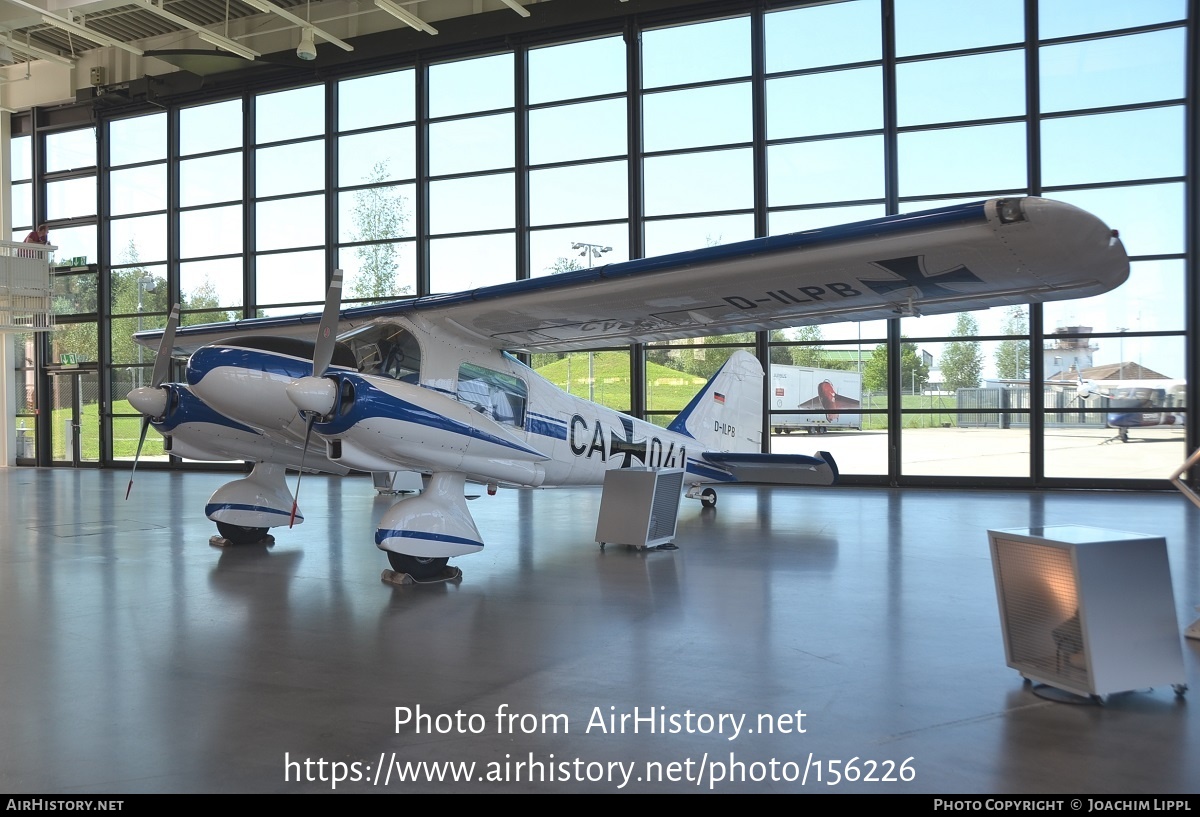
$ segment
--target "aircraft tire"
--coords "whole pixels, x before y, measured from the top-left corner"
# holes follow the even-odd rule
[[[706,508],[714,508],[717,503],[717,495],[714,489],[706,488],[701,492],[700,499],[702,505]]]
[[[216,522],[218,533],[230,543],[236,545],[245,545],[258,543],[268,534],[268,528],[247,527],[223,522]]]
[[[408,574],[416,581],[426,581],[439,576],[446,567],[449,558],[443,557],[416,557],[411,555],[387,551],[388,561],[395,572]]]

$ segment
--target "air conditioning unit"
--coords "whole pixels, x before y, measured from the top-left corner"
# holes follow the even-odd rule
[[[988,531],[1008,666],[1028,679],[1076,694],[1101,698],[1111,693],[1168,684],[1181,696],[1187,689],[1165,538],[1084,526],[1064,525]]]
[[[595,540],[603,546],[607,543],[625,544],[641,548],[654,547],[671,542],[675,538],[678,511],[684,476],[683,469],[622,468],[606,471]]]

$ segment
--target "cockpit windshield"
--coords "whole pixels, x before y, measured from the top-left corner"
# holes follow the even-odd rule
[[[416,338],[402,326],[391,323],[370,324],[340,339],[349,346],[354,354],[359,372],[387,377],[416,384],[420,378],[421,350]]]

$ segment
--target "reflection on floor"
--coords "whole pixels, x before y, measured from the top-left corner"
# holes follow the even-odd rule
[[[228,475],[147,472],[140,476],[130,503],[121,500],[128,472],[0,469],[0,507],[7,533],[0,545],[0,785],[3,792],[325,792],[336,770],[339,791],[380,791],[390,770],[389,791],[615,791],[632,768],[625,791],[697,791],[693,779],[706,757],[700,791],[800,791],[802,783],[782,780],[809,768],[806,790],[1007,793],[1200,792],[1200,644],[1183,643],[1191,695],[1181,703],[1167,687],[1115,695],[1102,707],[1045,702],[1005,665],[985,529],[1074,522],[1167,536],[1181,628],[1193,619],[1200,594],[1199,512],[1176,494],[967,492],[869,489],[722,489],[715,511],[684,501],[676,551],[646,553],[594,544],[599,490],[508,491],[470,503],[489,547],[457,562],[465,573],[459,585],[394,588],[378,581],[386,562],[373,545],[373,525],[391,500],[375,498],[369,479],[305,479],[304,525],[278,533],[274,548],[213,549],[203,501]],[[473,761],[475,782],[398,782],[394,762]],[[830,782],[846,766],[897,782]]]

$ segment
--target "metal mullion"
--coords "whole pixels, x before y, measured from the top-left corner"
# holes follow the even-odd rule
[[[598,157],[590,157],[586,159],[566,160],[561,161],[527,165],[527,169],[531,171],[535,171],[573,167],[594,164],[612,163],[618,161],[628,161],[628,154],[616,154]]]
[[[342,131],[338,130],[332,131],[339,137],[351,137],[382,132],[390,130],[398,130],[407,127],[416,127],[415,121],[410,120],[398,123],[392,123]]]
[[[643,221],[648,223],[679,220],[684,219],[693,219],[734,215],[754,214],[753,208],[741,208],[733,210],[704,211],[684,213],[676,213],[643,217]]]
[[[627,153],[627,202],[629,259],[644,258],[644,182],[642,144],[641,47],[640,28],[633,18],[628,18],[624,23],[623,38],[626,49]],[[630,346],[630,411],[633,416],[645,419],[646,415],[646,384],[645,345],[636,343]]]
[[[211,158],[222,155],[234,154],[245,150],[245,140],[240,148],[225,148],[203,152],[184,155],[180,154],[176,157],[179,162],[197,159]],[[176,115],[178,115],[180,109],[176,109]],[[221,102],[230,101],[224,98]]]
[[[884,214],[895,215],[900,212],[900,178],[896,98],[896,10],[894,0],[883,0],[880,7],[883,61],[883,181]],[[888,483],[895,486],[900,484],[901,469],[900,434],[902,420],[900,390],[900,318],[889,318],[887,323]]]
[[[1042,156],[1040,135],[1041,115],[1040,92],[1040,57],[1038,0],[1025,0],[1025,53],[1027,168],[1028,192],[1035,196],[1042,196]],[[1029,400],[1031,413],[1029,422],[1030,444],[1029,476],[1035,485],[1040,485],[1045,475],[1045,426],[1044,315],[1042,304],[1034,302],[1029,309]]]
[[[628,221],[624,218],[614,218],[610,219],[601,219],[577,222],[564,222],[545,224],[541,224],[529,227],[531,232],[544,232],[557,229],[570,229],[597,226],[608,226],[624,224]]]
[[[755,9],[750,15],[751,59],[752,128],[753,203],[754,235],[758,237],[769,235],[768,197],[767,134],[767,120],[765,74],[765,22],[762,9]],[[770,376],[762,378],[760,390],[761,405],[763,409],[760,419],[760,451],[769,453],[771,445],[769,410]],[[764,370],[769,373],[771,364],[770,332],[758,331],[755,335],[755,352]]]
[[[403,185],[415,185],[417,181],[415,177],[399,180],[391,180],[380,182],[346,186],[333,188],[333,192],[338,193],[356,192],[360,191],[378,189],[389,187],[397,187]]]
[[[513,60],[514,78],[514,177],[515,213],[515,270],[517,280],[530,277],[530,202],[528,153],[528,115],[527,100],[528,48],[519,47],[514,50]]]
[[[254,140],[255,136],[256,99],[253,93],[244,93],[242,98],[243,114],[243,136],[242,140],[243,162],[243,233],[242,250],[244,277],[243,316],[250,317],[254,315],[257,307],[257,286],[255,246],[256,219],[255,182],[256,157]]]
[[[435,182],[450,181],[491,176],[499,176],[507,174],[511,174],[515,172],[515,168],[510,166],[502,168],[491,168],[483,170],[458,172],[450,174],[428,175],[425,180],[428,182]]]
[[[1092,32],[1085,34],[1079,34],[1047,39],[1041,42],[1040,46],[1049,46],[1107,39],[1186,27],[1187,20],[1173,21],[1099,32]],[[1194,22],[1194,13],[1190,8],[1188,18]]]
[[[961,191],[946,193],[913,195],[900,198],[900,204],[918,204],[928,201],[938,201],[957,198],[977,199],[983,199],[1010,196],[1022,197],[1027,195],[1027,188],[1005,188],[998,190],[993,189],[982,191]]]
[[[324,137],[320,135],[309,135],[300,137],[264,143],[259,143],[254,145],[255,149],[259,149],[264,150],[316,141]],[[327,106],[326,115],[326,127],[329,127],[328,115],[329,111]]]
[[[1116,113],[1174,107],[1179,107],[1187,104],[1187,97],[1122,104],[1047,112],[1040,112],[1041,120],[1075,118],[1083,116]]]
[[[98,176],[100,168],[93,166],[82,168],[77,168],[64,171],[57,171],[53,173],[48,173],[43,176],[44,181],[47,183],[57,182]]]
[[[415,229],[416,239],[416,294],[420,296],[430,293],[430,242],[429,227],[430,223],[429,200],[429,141],[428,137],[429,121],[428,111],[429,95],[429,63],[421,58],[414,67],[414,102],[416,119],[415,143],[417,175],[416,186]]]
[[[611,92],[607,93],[581,97],[561,99],[538,103],[527,103],[527,111],[532,112],[558,107],[566,107],[572,105],[603,101],[618,100],[625,96],[625,92]]]
[[[915,125],[897,126],[897,133],[909,133],[957,129],[995,125],[1024,123],[1028,121],[1026,114],[1009,116],[927,123]]]
[[[749,82],[753,82],[754,76],[752,67],[752,74],[733,77],[729,77],[663,86],[657,86],[652,88],[644,89],[643,93],[653,95],[728,85],[745,84]],[[755,27],[752,21],[752,32]]]
[[[337,129],[337,121],[339,86],[336,81],[329,80],[325,81],[325,126],[324,130],[325,148],[325,180],[324,184],[325,208],[325,226],[326,236],[325,247],[326,289],[332,276],[331,270],[340,267],[340,233],[337,178],[339,150],[339,135]]]
[[[771,80],[807,76],[881,66],[881,60],[867,60],[851,63],[845,63],[833,65],[828,65],[799,69],[794,69],[765,73],[765,80]]]
[[[1071,185],[1047,185],[1043,187],[1043,192],[1049,192],[1065,190],[1105,189],[1126,187],[1147,186],[1162,184],[1174,184],[1187,182],[1186,172],[1184,176],[1162,177],[1124,180],[1112,182],[1101,182],[1083,183]]]
[[[896,58],[897,64],[904,64],[979,55],[1009,51],[1018,51],[1024,47],[1024,41],[1010,42],[939,52],[929,52],[904,56]]]
[[[1200,365],[1200,111],[1198,105],[1200,90],[1200,0],[1188,0],[1185,92],[1186,96],[1185,151],[1185,183],[1187,199],[1185,230],[1185,247],[1188,255],[1185,263],[1186,333],[1186,399],[1188,407],[1200,405],[1200,379],[1193,374]],[[1200,445],[1200,426],[1195,415],[1190,412],[1185,427],[1185,449],[1192,452]],[[1193,469],[1188,476],[1192,486],[1198,485],[1198,469]]]
[[[465,231],[435,234],[428,237],[439,239],[471,237],[480,236],[512,234],[514,228],[508,227],[501,227],[482,230]]]
[[[96,266],[98,302],[97,307],[97,352],[99,403],[97,409],[100,434],[99,465],[111,466],[114,460],[113,447],[111,398],[112,348],[111,339],[112,323],[111,306],[110,229],[111,221],[109,209],[109,153],[108,122],[101,120],[96,125],[96,183],[97,253]]]
[[[509,107],[481,110],[452,114],[428,119],[428,125],[434,125],[498,115],[512,112],[515,116],[516,107]],[[516,60],[514,58],[514,77],[517,73],[515,64]]]
[[[106,217],[112,220],[117,221],[161,215],[165,215],[170,211],[167,209],[160,209],[162,210],[146,211],[131,213],[124,213],[117,215],[110,215]],[[108,173],[102,174],[107,178]],[[115,266],[123,266],[121,265],[112,265]]]
[[[665,150],[649,151],[642,154],[644,158],[657,158],[682,155],[719,152],[717,151],[753,149],[754,145],[753,140],[748,142],[726,143]]]
[[[828,133],[791,137],[780,137],[766,140],[767,147],[829,141],[837,139],[845,139],[884,135],[885,133],[881,127],[867,130]]]

